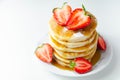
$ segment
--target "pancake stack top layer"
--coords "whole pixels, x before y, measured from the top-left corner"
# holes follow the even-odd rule
[[[49,37],[51,46],[54,48],[54,57],[55,61],[59,64],[63,66],[67,66],[69,67],[70,62],[74,60],[75,58],[79,57],[83,57],[89,60],[90,61],[95,53],[97,48],[97,46],[98,34],[96,30],[97,22],[95,16],[94,17],[91,13],[87,12],[88,15],[91,15],[91,21],[90,25],[82,29],[74,30],[70,30],[65,27],[58,24],[57,23],[54,18],[54,17],[51,18],[49,24],[50,24],[49,31]]]
[[[55,36],[61,40],[71,42],[82,41],[89,37],[91,33],[92,36],[92,34],[95,30],[97,25],[97,22],[95,16],[93,15],[89,12],[86,13],[89,15],[91,15],[91,24],[85,28],[77,30],[73,31],[75,30],[69,30],[65,27],[61,26],[62,25],[57,24],[53,16],[52,19],[51,17],[49,24],[50,22],[50,33],[55,35]]]

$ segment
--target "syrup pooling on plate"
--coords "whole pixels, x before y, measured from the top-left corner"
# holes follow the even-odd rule
[[[91,62],[93,66],[100,60],[102,52],[100,51],[102,50],[97,49],[95,54],[91,60]]]

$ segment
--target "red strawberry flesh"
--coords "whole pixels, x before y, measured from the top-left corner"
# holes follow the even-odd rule
[[[102,36],[99,35],[98,40],[98,46],[100,49],[105,51],[106,49],[106,43]]]
[[[53,15],[57,23],[62,26],[65,26],[71,14],[72,9],[71,8],[69,5],[63,5],[63,7],[61,8],[55,8],[53,11]]]
[[[87,60],[83,58],[76,58],[75,61],[76,65],[74,69],[77,73],[83,74],[89,72],[92,68],[92,64]]]
[[[45,43],[47,44],[44,44],[36,49],[35,53],[38,58],[44,62],[50,63],[52,60],[53,49],[52,48],[50,45],[51,44]]]
[[[75,30],[82,29],[88,26],[89,25],[90,25],[91,20],[90,16],[84,14],[84,10],[82,8],[78,8],[74,10],[71,15],[67,23],[67,28],[70,30]]]

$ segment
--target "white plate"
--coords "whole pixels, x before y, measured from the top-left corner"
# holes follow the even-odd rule
[[[70,77],[82,77],[92,75],[102,70],[106,67],[107,67],[107,66],[110,62],[112,58],[113,53],[112,50],[112,45],[111,47],[109,39],[105,36],[104,35],[105,42],[106,40],[107,47],[106,51],[102,53],[101,52],[101,57],[99,61],[98,61],[96,65],[94,65],[92,71],[89,72],[84,74],[79,74],[73,71],[63,70],[56,67],[50,64],[48,64],[41,62],[40,65],[42,64],[43,66],[43,63],[47,70],[48,70],[53,73],[57,74],[58,75]],[[46,34],[44,38],[41,38],[44,40],[41,40],[39,44],[46,42],[48,42],[48,37]]]

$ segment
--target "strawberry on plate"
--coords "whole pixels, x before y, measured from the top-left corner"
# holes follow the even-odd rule
[[[71,14],[72,10],[70,6],[68,4],[67,6],[65,2],[62,7],[63,8],[54,8],[53,11],[53,16],[57,23],[62,26],[66,26],[66,24]]]
[[[52,61],[53,49],[50,44],[46,43],[42,45],[36,49],[35,53],[38,58],[42,61],[48,63],[50,63]]]
[[[100,49],[105,51],[106,49],[106,43],[102,36],[99,35],[98,40],[98,46]]]
[[[90,16],[86,15],[86,13],[85,9],[80,8],[76,8],[72,13],[67,23],[67,28],[70,30],[75,30],[82,29],[88,26],[89,25],[90,25],[91,20]]]
[[[77,57],[73,63],[72,61],[70,65],[73,69],[74,67],[74,70],[78,73],[83,74],[88,72],[92,70],[92,64],[87,60],[81,57],[78,58]]]

